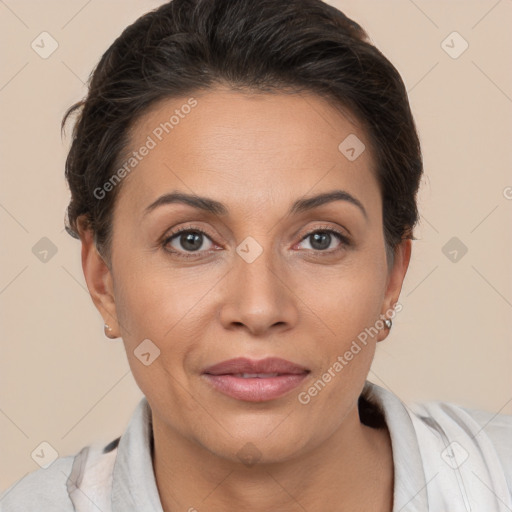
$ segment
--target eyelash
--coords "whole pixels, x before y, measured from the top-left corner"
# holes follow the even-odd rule
[[[213,241],[211,236],[202,229],[192,225],[189,225],[175,230],[169,233],[162,242],[162,247],[168,252],[176,255],[181,258],[187,259],[188,258],[197,258],[197,253],[184,253],[174,250],[168,250],[167,245],[180,234],[189,232],[198,233],[204,235]],[[316,228],[308,232],[301,238],[300,242],[302,242],[310,236],[318,232],[331,234],[335,235],[341,243],[340,247],[333,250],[325,251],[311,249],[316,253],[328,255],[332,255],[351,245],[351,241],[347,236],[336,230],[330,227],[316,227]]]

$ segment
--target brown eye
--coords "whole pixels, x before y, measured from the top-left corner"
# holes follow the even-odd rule
[[[349,245],[350,243],[349,239],[344,235],[333,229],[317,229],[310,232],[303,237],[302,242],[306,240],[310,240],[310,249],[316,251],[332,253]],[[340,244],[336,247],[334,249],[328,250],[336,239]]]
[[[180,257],[192,257],[196,256],[194,253],[200,254],[205,252],[209,252],[209,248],[204,249],[204,245],[208,239],[212,245],[213,244],[212,239],[201,229],[189,227],[182,228],[170,233],[164,240],[162,244],[167,251]]]

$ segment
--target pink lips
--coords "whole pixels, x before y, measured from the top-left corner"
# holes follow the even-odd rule
[[[217,390],[227,395],[240,400],[259,402],[275,399],[283,395],[298,386],[308,374],[309,370],[302,366],[280,358],[271,357],[260,360],[253,360],[246,358],[235,358],[210,366],[203,371],[204,378]]]

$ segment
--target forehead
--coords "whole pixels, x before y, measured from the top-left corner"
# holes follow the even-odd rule
[[[234,207],[252,207],[329,190],[342,187],[352,193],[374,195],[378,189],[373,170],[373,163],[366,134],[353,116],[347,117],[321,97],[311,94],[253,94],[223,90],[211,91],[160,101],[144,114],[133,127],[125,163],[134,151],[138,153],[137,160],[126,174],[118,202],[129,202],[131,212],[141,214],[146,206],[163,193],[178,190],[194,194],[211,196]],[[355,143],[356,152],[367,146],[356,159],[349,159],[344,151]]]

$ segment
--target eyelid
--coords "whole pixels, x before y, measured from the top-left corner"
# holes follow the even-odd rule
[[[310,235],[316,232],[320,231],[333,232],[339,235],[347,244],[351,242],[351,238],[350,234],[346,234],[337,228],[333,227],[330,225],[324,225],[322,226],[317,226],[306,232],[302,237],[300,241],[302,241]],[[348,233],[349,233],[347,229],[343,229]]]
[[[181,232],[196,231],[206,235],[210,238],[214,238],[205,228],[201,227],[191,224],[186,224],[188,225],[176,228],[173,228],[166,232],[162,238],[164,242],[165,241],[181,233]]]
[[[213,243],[215,243],[214,238],[205,228],[201,227],[191,224],[185,226],[171,229],[166,232],[163,236],[160,243],[166,246],[171,240],[175,238],[179,235],[184,232],[198,232],[203,235],[207,236]]]

